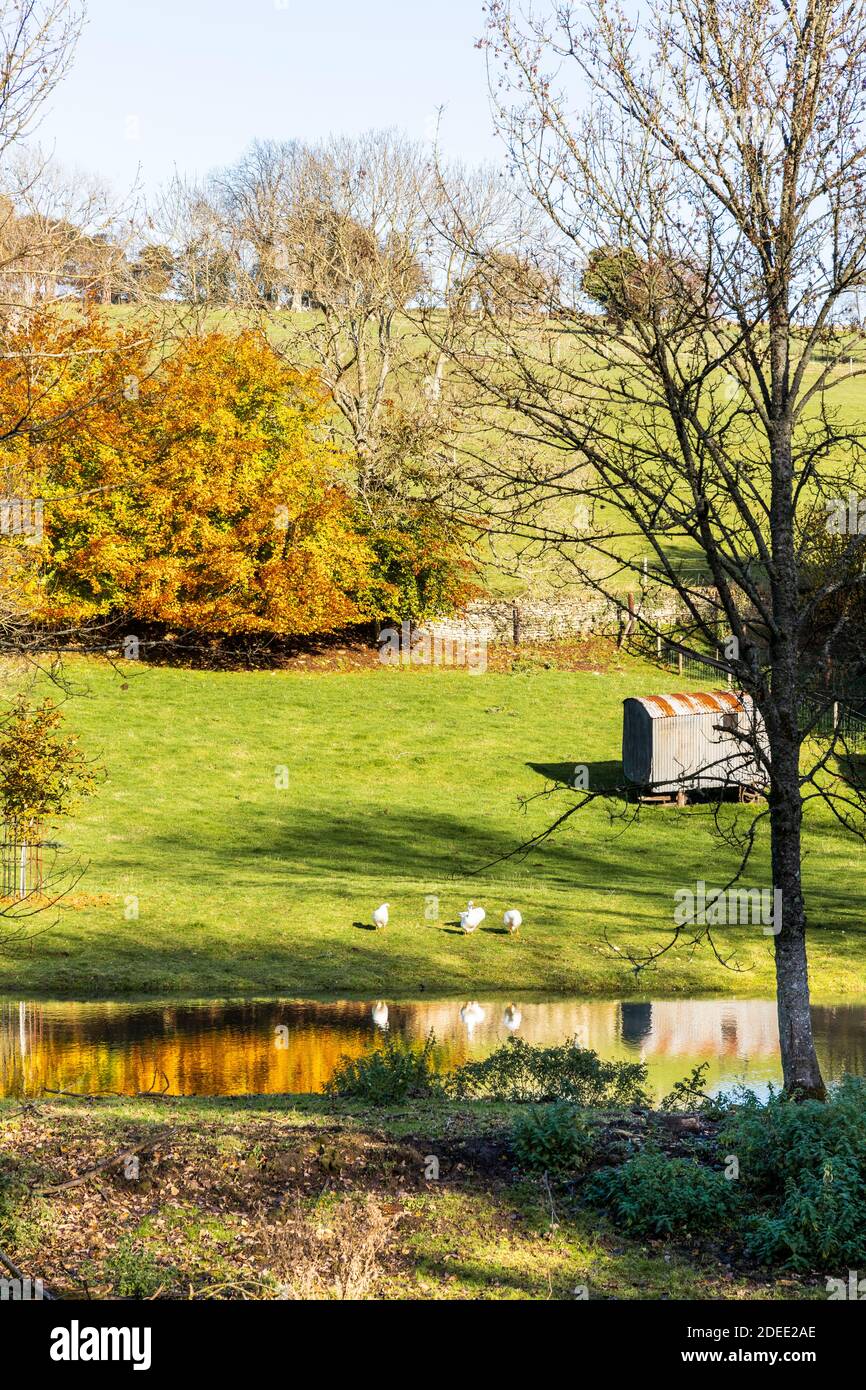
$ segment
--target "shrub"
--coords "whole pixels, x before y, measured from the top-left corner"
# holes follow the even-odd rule
[[[94,791],[97,779],[96,770],[88,764],[76,734],[63,733],[61,711],[49,697],[34,705],[20,695],[5,714],[0,727],[0,818],[15,830],[20,838],[34,837],[40,826],[51,823],[75,809],[78,801]]]
[[[591,1131],[574,1106],[563,1102],[530,1111],[518,1119],[512,1131],[511,1144],[516,1160],[521,1167],[533,1172],[545,1172],[552,1175],[564,1176],[585,1170],[593,1152],[595,1142]]]
[[[470,562],[452,524],[442,512],[426,504],[423,509],[404,505],[398,517],[387,524],[379,523],[364,534],[377,561],[367,597],[381,621],[401,622],[406,619],[416,622],[451,613],[480,590],[474,582],[475,568]]]
[[[33,1203],[29,1187],[22,1173],[11,1159],[0,1157],[0,1248],[14,1246],[42,1236],[41,1227],[44,1220],[44,1211],[39,1205]],[[0,1278],[8,1272],[0,1265]]]
[[[159,1289],[172,1282],[175,1271],[163,1269],[153,1255],[137,1246],[130,1238],[123,1238],[105,1263],[106,1273],[118,1297],[139,1300],[152,1297]]]
[[[866,1080],[849,1077],[833,1090],[826,1105],[813,1100],[800,1103],[774,1093],[764,1103],[748,1092],[717,1106],[725,1111],[718,1135],[718,1154],[738,1158],[738,1178],[733,1181],[696,1161],[648,1151],[616,1168],[606,1168],[591,1177],[583,1193],[590,1202],[607,1208],[616,1223],[636,1235],[681,1236],[727,1232],[735,1237],[749,1255],[766,1263],[803,1269],[856,1268],[866,1262]]]
[[[658,1152],[647,1151],[614,1168],[603,1168],[589,1180],[584,1195],[590,1204],[606,1207],[617,1224],[637,1236],[679,1236],[714,1233],[731,1222],[736,1204],[735,1184],[727,1180],[722,1172],[712,1170],[691,1159],[669,1158]]]
[[[738,1155],[742,1183],[759,1194],[779,1194],[790,1179],[797,1180],[807,1173],[821,1173],[829,1161],[850,1160],[866,1166],[866,1080],[849,1077],[832,1091],[827,1102],[809,1101],[798,1103],[780,1094],[773,1094],[764,1104],[748,1093],[737,1108],[732,1109],[721,1134],[722,1142]]]
[[[373,1105],[385,1106],[412,1098],[430,1097],[441,1093],[441,1084],[434,1060],[435,1041],[432,1031],[421,1050],[413,1048],[403,1040],[386,1033],[383,1042],[373,1050],[357,1058],[342,1056],[331,1078],[324,1088],[326,1094],[336,1097],[361,1100]]]
[[[798,1103],[778,1094],[763,1104],[750,1095],[731,1113],[720,1136],[726,1152],[737,1155],[740,1173],[739,1184],[751,1200],[753,1212],[743,1233],[747,1250],[760,1259],[807,1268],[833,1261],[853,1264],[866,1260],[866,1080],[850,1077],[833,1090],[826,1104],[815,1101]]]
[[[575,1039],[555,1047],[535,1047],[520,1039],[512,1038],[484,1060],[468,1062],[458,1069],[446,1083],[450,1093],[459,1099],[480,1098],[505,1102],[551,1102],[564,1100],[583,1107],[618,1107],[648,1102],[644,1087],[647,1071],[642,1063],[602,1061],[594,1051],[579,1047]]]
[[[861,1166],[852,1161],[829,1160],[823,1172],[805,1172],[798,1180],[788,1180],[781,1204],[771,1212],[762,1212],[751,1217],[743,1234],[747,1251],[764,1263],[781,1263],[804,1269],[839,1264],[854,1269],[866,1259],[866,1189]]]
[[[709,1109],[713,1102],[704,1089],[709,1063],[705,1062],[695,1066],[685,1079],[675,1082],[671,1091],[660,1101],[659,1110],[671,1113],[678,1113]]]

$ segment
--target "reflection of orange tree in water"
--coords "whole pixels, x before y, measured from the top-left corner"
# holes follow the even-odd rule
[[[10,1004],[0,1005],[0,1085],[7,1093],[35,1095],[45,1088],[90,1093],[113,1091],[129,1094],[168,1086],[173,1094],[316,1093],[328,1082],[341,1056],[357,1057],[375,1045],[379,1036],[369,1002],[279,1004],[278,1000],[220,1005]],[[777,1075],[778,1041],[774,1003],[767,1000],[662,1001],[647,1004],[609,1001],[555,1000],[521,1004],[520,1037],[539,1046],[575,1037],[607,1059],[647,1059],[653,1089],[661,1095],[697,1061],[711,1060],[713,1080],[729,1084],[756,1065],[763,1080]],[[469,1033],[460,1018],[461,1000],[444,1000],[390,1006],[391,1031],[418,1042],[434,1030],[438,1066],[449,1071],[471,1057],[485,1056],[508,1037],[504,1001],[485,1003],[485,1020]],[[865,1064],[862,1015],[857,1014],[848,1038],[839,1031],[836,1014],[823,1023],[817,1009],[816,1030],[829,1072],[835,1075],[837,1054],[845,1053],[845,1070],[862,1071]]]
[[[81,750],[77,735],[62,733],[62,712],[49,697],[34,705],[19,695],[0,719],[0,817],[3,829],[0,916],[7,930],[0,934],[0,945],[25,933],[27,918],[54,902],[75,883],[80,875],[75,869],[60,870],[55,845],[45,842],[46,834],[96,787],[98,772]],[[51,855],[47,871],[43,853],[46,848]]]
[[[18,1005],[3,1005],[0,1014],[0,1092],[34,1095],[44,1088],[85,1092],[116,1091],[126,1094],[169,1086],[174,1094],[319,1093],[343,1055],[358,1057],[376,1043],[369,1005],[330,1006],[319,1011],[314,1004],[305,1006],[303,1020],[291,1020],[281,1038],[286,1016],[278,1005],[239,1006],[211,1019],[209,1010],[143,1009],[138,1023],[134,1006],[72,1005],[53,1006],[26,1005],[23,1024]],[[442,1066],[454,1065],[450,1055],[442,1055]]]

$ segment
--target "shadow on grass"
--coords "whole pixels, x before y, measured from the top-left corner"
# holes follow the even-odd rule
[[[588,789],[595,791],[603,790],[614,792],[624,785],[621,761],[610,760],[590,763],[568,762],[535,763],[531,762],[526,764],[529,768],[547,781],[564,787],[573,788],[578,775],[585,768],[588,773]]]
[[[477,1259],[455,1258],[446,1260],[422,1254],[415,1261],[416,1274],[432,1281],[456,1282],[480,1293],[502,1289],[509,1290],[516,1294],[549,1298],[568,1286],[564,1276],[549,1281],[545,1273],[541,1271],[537,1277],[506,1269],[493,1258],[486,1264]],[[511,1201],[503,1204],[504,1209],[525,1215],[525,1205]]]
[[[836,763],[840,776],[855,790],[862,793],[866,790],[866,754],[860,753],[848,753],[839,755],[836,759]]]
[[[356,876],[366,892],[369,879],[374,876],[382,888],[408,880],[436,886],[439,892],[473,893],[464,880],[475,879],[477,897],[529,865],[534,879],[551,891],[579,884],[582,892],[601,895],[592,912],[602,922],[610,889],[635,897],[634,918],[646,915],[638,906],[652,899],[670,898],[672,875],[685,873],[689,857],[699,870],[704,840],[706,856],[719,856],[712,834],[712,808],[692,808],[690,812],[647,818],[626,827],[626,833],[610,836],[607,816],[590,806],[579,812],[561,831],[523,856],[521,847],[565,810],[563,800],[536,811],[531,820],[516,811],[509,829],[442,811],[421,813],[402,808],[390,815],[335,815],[305,807],[302,820],[292,823],[257,808],[247,808],[228,841],[222,827],[208,824],[204,818],[138,843],[135,856],[117,854],[112,863],[116,874],[141,873],[143,864],[170,864],[178,893],[200,889],[207,882],[209,896],[226,889],[249,896],[250,903],[262,892],[285,892],[287,881],[332,880],[335,870],[347,881]],[[601,781],[617,762],[591,764],[590,781]],[[357,917],[359,904],[347,903],[346,926],[367,927]],[[688,818],[691,854],[683,856],[683,818]],[[562,764],[536,764],[545,772]],[[444,925],[460,928],[457,919]]]

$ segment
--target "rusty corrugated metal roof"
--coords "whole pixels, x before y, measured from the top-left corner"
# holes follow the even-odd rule
[[[635,697],[653,719],[670,718],[680,715],[692,715],[708,713],[745,712],[745,706],[742,700],[730,691],[721,691],[684,693],[643,697]]]

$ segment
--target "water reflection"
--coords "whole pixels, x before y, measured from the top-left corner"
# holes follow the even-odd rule
[[[646,1060],[653,1090],[659,1096],[700,1061],[710,1063],[709,1082],[716,1089],[742,1081],[761,1090],[780,1079],[775,1003],[767,1000],[586,1001],[569,996],[540,1000],[426,1000],[415,1004],[379,1001],[201,1001],[128,1003],[0,1002],[0,1095],[36,1095],[44,1088],[82,1092],[115,1091],[125,1093],[168,1087],[175,1094],[235,1094],[321,1091],[342,1053],[358,1056],[386,1032],[421,1042],[431,1030],[436,1034],[440,1064],[451,1069],[471,1057],[482,1057],[511,1035],[548,1045],[574,1036],[606,1058]],[[826,1078],[866,1071],[866,1003],[814,1006],[813,1014],[819,1058]]]

